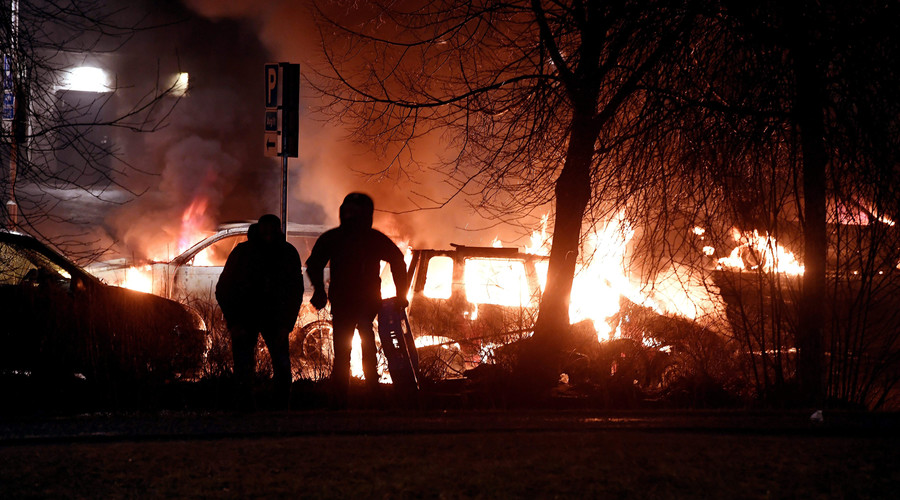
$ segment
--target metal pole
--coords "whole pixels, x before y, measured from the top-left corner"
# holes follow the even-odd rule
[[[288,200],[287,196],[288,190],[288,155],[282,155],[282,195],[281,210],[282,232],[287,236],[288,204]]]
[[[18,152],[17,122],[24,118],[15,110],[19,105],[17,92],[19,83],[17,61],[19,22],[19,0],[11,0],[11,36],[12,40],[10,54],[3,59],[9,58],[2,63],[10,65],[10,71],[2,77],[12,79],[12,84],[9,89],[14,97],[13,118],[8,124],[4,119],[3,127],[9,131],[11,140],[9,172],[9,190],[6,208],[8,218],[6,224],[9,229],[15,229],[18,223],[18,208],[16,200],[15,187],[17,172]]]

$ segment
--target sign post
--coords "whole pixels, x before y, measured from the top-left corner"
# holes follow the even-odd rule
[[[282,157],[282,198],[281,209],[282,229],[286,235],[288,204],[287,192],[288,178],[288,157],[298,157],[299,143],[299,64],[281,63],[266,63],[265,68],[266,94],[265,99],[265,124],[264,149],[266,157]]]

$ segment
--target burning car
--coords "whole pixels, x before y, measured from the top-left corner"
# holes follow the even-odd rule
[[[0,326],[0,370],[5,375],[25,375],[48,380],[77,376],[92,382],[115,384],[130,381],[165,381],[181,378],[192,378],[199,368],[203,350],[203,335],[201,319],[177,302],[148,294],[106,285],[66,258],[31,236],[0,230],[0,300],[6,312]]]
[[[453,250],[412,250],[410,265],[410,290],[411,296],[409,314],[417,345],[420,349],[420,368],[439,378],[461,375],[463,371],[484,362],[491,362],[496,346],[531,335],[546,274],[548,257],[521,252],[516,248],[481,247],[452,245]],[[382,283],[390,283],[390,279],[385,279]]]
[[[221,319],[215,296],[215,288],[229,254],[239,243],[246,241],[249,228],[254,221],[221,224],[216,232],[202,239],[168,262],[155,262],[139,267],[125,261],[112,261],[90,266],[89,270],[107,283],[138,289],[180,302],[197,311],[210,323]],[[330,321],[326,320],[324,313],[318,313],[309,303],[313,289],[306,276],[304,267],[304,300],[296,325],[292,340],[297,357],[315,361],[320,364],[330,360]],[[296,247],[302,259],[308,256],[317,238],[330,227],[321,225],[287,223],[287,240]],[[326,267],[325,280],[329,278],[329,271]]]

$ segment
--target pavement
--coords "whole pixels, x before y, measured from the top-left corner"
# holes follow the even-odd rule
[[[749,435],[788,435],[870,437],[897,437],[900,433],[900,414],[855,412],[825,411],[821,419],[811,418],[812,411],[667,411],[507,410],[493,411],[362,411],[292,411],[247,413],[227,412],[165,411],[150,413],[91,413],[63,416],[22,416],[0,419],[0,445],[79,442],[142,441],[239,438],[253,438],[327,435],[403,435],[523,432],[585,432],[606,430]]]

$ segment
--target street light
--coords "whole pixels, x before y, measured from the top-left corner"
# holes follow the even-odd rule
[[[109,75],[103,69],[89,66],[79,66],[66,71],[58,90],[66,90],[99,93],[108,93],[113,91]]]

